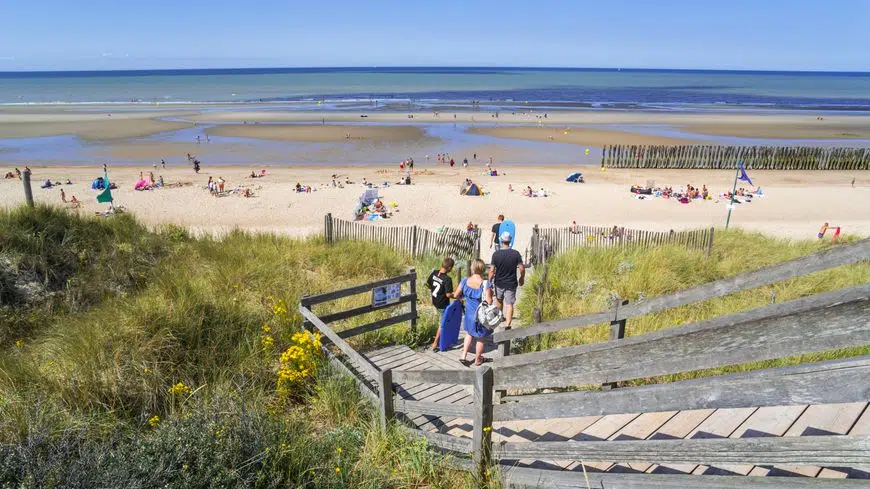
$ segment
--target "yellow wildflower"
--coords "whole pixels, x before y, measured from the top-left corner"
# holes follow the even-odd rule
[[[186,385],[182,382],[178,382],[166,391],[170,394],[190,394],[192,389]]]
[[[342,449],[341,447],[337,447],[337,450],[336,448],[337,453],[341,454],[342,453]]]
[[[143,373],[148,374],[152,373],[151,372],[151,369],[147,367],[144,367],[143,369]]]
[[[15,346],[19,348],[22,348],[24,345],[24,341],[23,339],[19,339],[15,341]]]
[[[337,467],[336,466],[335,471],[336,473],[340,473],[341,472],[341,468]]]
[[[263,346],[263,347],[268,348],[274,345],[274,339],[271,335],[267,335],[262,337],[261,342]]]
[[[265,333],[269,333],[271,331],[271,327],[267,324],[263,324],[261,328],[261,331]]]
[[[157,426],[160,422],[160,420],[159,416],[155,415],[148,419],[148,424],[153,428]]]

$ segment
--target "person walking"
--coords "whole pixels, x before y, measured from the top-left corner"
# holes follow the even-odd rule
[[[488,288],[482,275],[485,270],[485,263],[479,259],[475,259],[471,265],[471,276],[463,279],[452,296],[456,299],[465,298],[463,322],[463,327],[467,334],[465,338],[459,361],[466,366],[472,365],[467,360],[467,355],[470,349],[472,341],[476,341],[474,366],[478,366],[483,363],[492,360],[483,358],[484,344],[484,338],[492,334],[492,331],[477,321],[477,312],[482,300],[486,299],[490,303],[492,299],[492,291]]]
[[[492,233],[491,237],[492,247],[493,251],[497,251],[499,249],[498,238],[501,224],[505,219],[504,215],[499,215],[497,219],[497,223],[492,226]]]
[[[453,291],[452,279],[449,275],[453,269],[455,263],[452,257],[447,257],[443,259],[440,268],[432,271],[427,279],[426,284],[431,292],[432,300],[433,305],[438,312],[438,327],[431,347],[434,352],[440,351],[438,346],[441,333],[440,325],[443,314],[449,303],[449,298]]]
[[[500,249],[493,254],[491,266],[489,272],[489,280],[493,287],[498,307],[502,310],[505,320],[505,330],[510,329],[516,300],[517,288],[524,285],[525,269],[521,254],[516,250],[510,248],[512,237],[510,233],[505,232],[500,235]]]

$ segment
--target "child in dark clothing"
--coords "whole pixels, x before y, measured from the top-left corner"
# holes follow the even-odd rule
[[[449,274],[452,270],[454,265],[454,260],[447,256],[442,262],[440,269],[432,271],[427,279],[426,284],[431,292],[433,305],[438,311],[438,315],[439,327],[436,333],[432,346],[432,351],[438,351],[438,344],[441,332],[440,323],[442,316],[449,303],[448,295],[452,293],[453,287],[452,280]]]

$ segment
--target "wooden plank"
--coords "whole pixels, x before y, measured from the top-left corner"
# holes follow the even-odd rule
[[[594,441],[503,443],[497,447],[497,453],[503,458],[567,459],[597,461],[648,461],[668,463],[733,463],[770,464],[786,463],[805,464],[870,464],[870,437],[834,436],[812,437],[768,437],[674,440]]]
[[[426,439],[429,444],[444,449],[461,453],[471,453],[472,440],[468,438],[458,437],[437,433],[424,431],[408,427],[406,430],[414,436]]]
[[[703,410],[695,410],[681,411],[676,414],[646,438],[650,439],[680,439],[685,438],[716,410],[710,409],[705,409]],[[617,471],[622,467],[631,472],[645,472],[650,471],[654,468],[655,464],[641,463],[630,463],[623,466],[614,467],[612,470]],[[692,465],[690,469],[695,468]]]
[[[346,365],[330,351],[325,347],[322,348],[329,362],[334,368],[338,369],[341,373],[350,377],[354,380],[357,385],[359,391],[374,404],[378,404],[378,396],[369,382],[361,378]]]
[[[493,397],[493,375],[491,367],[483,365],[474,370],[473,397],[473,423],[472,444],[473,458],[478,469],[482,473],[489,465],[490,457]]]
[[[870,289],[870,284],[855,287],[764,307],[679,327],[631,337],[615,342],[604,342],[495,359],[497,389],[527,389],[605,383],[717,367],[861,345],[870,344]],[[526,365],[534,359],[535,369]]]
[[[624,440],[641,440],[650,438],[654,433],[677,414],[677,410],[668,412],[648,413],[642,414],[633,420],[628,424],[610,437],[609,440],[617,441]],[[627,463],[625,464],[617,464],[611,467],[607,470],[614,471],[642,472],[648,468],[650,464],[642,464],[636,467],[637,464]]]
[[[394,381],[399,383],[416,382],[457,384],[472,385],[474,378],[474,372],[471,370],[405,370],[393,372]]]
[[[363,370],[363,374],[372,378],[377,378],[378,374],[378,369],[365,357],[356,351],[334,332],[306,307],[300,306],[300,313],[326,337],[354,362],[356,366]]]
[[[407,274],[377,281],[357,286],[313,296],[305,297],[306,302],[309,306],[316,304],[367,292],[379,287],[397,283],[401,283],[409,281],[413,278],[413,274]]]
[[[782,436],[809,436],[832,435],[843,435],[847,434],[866,406],[867,402],[832,404],[818,404],[809,406]],[[748,475],[766,476],[770,475],[777,476],[795,476],[816,477],[823,468],[810,466],[779,466],[769,467],[755,466]]]
[[[416,294],[407,294],[399,298],[398,302],[376,307],[370,304],[345,311],[319,316],[322,321],[327,324],[365,314],[406,303],[414,301],[417,299]]]
[[[805,410],[807,406],[789,406],[787,407],[763,407],[758,409],[748,418],[730,435],[729,439],[755,439],[759,437],[770,439],[769,437],[781,437]],[[735,474],[746,475],[751,471],[753,465],[767,463],[765,462],[756,462],[746,459],[733,459],[736,464],[722,464],[715,467],[709,467],[702,465],[695,469],[693,473],[711,475],[731,475]],[[789,439],[782,438],[782,443],[787,443]],[[798,466],[803,464],[798,461],[794,461]],[[782,452],[788,451],[786,448],[782,448]],[[870,457],[870,451],[866,454]],[[787,461],[781,463],[791,463]]]
[[[346,338],[362,334],[380,329],[389,326],[412,320],[416,318],[416,312],[412,311],[396,316],[386,318],[346,330],[338,332],[338,335],[342,338]]]
[[[870,355],[860,357],[799,365],[795,366],[676,382],[624,388],[606,391],[582,391],[510,397],[520,401],[494,406],[494,416],[497,421],[602,415],[643,411],[656,411],[814,404],[855,402],[868,399],[868,386],[864,379],[870,379]]]
[[[755,408],[738,408],[734,409],[719,409],[711,414],[684,438],[693,439],[725,438],[729,436],[750,416],[758,409]],[[650,473],[691,473],[697,466],[697,464],[655,464],[646,471]]]
[[[649,299],[620,309],[616,320],[634,317],[723,296],[740,291],[751,289],[847,264],[870,259],[870,239],[865,239],[854,244],[838,246],[822,252],[770,266],[751,272],[713,282],[697,287]],[[604,322],[597,313],[559,321],[541,323],[532,327],[514,329],[493,334],[493,341],[498,342],[562,330],[597,324]]]
[[[844,467],[827,467],[822,469],[817,477],[829,477],[842,478],[846,477],[867,479],[870,478],[870,466]],[[864,411],[848,432],[850,436],[866,436],[870,435],[870,406],[864,408]]]
[[[439,416],[451,416],[455,417],[460,416],[470,417],[474,414],[473,405],[451,404],[436,402],[403,400],[401,399],[394,399],[395,410],[405,413],[415,413]]]

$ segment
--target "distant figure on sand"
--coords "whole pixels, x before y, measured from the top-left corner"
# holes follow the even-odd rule
[[[819,238],[817,239],[822,239],[826,233],[827,230],[829,226],[829,222],[825,222],[821,228],[817,236]]]
[[[63,203],[66,203],[67,201],[64,190],[62,188],[60,191],[61,199]]]
[[[521,254],[516,250],[510,248],[511,242],[513,238],[509,232],[503,232],[500,237],[501,248],[493,254],[491,266],[489,272],[489,279],[495,292],[495,296],[499,307],[503,311],[505,320],[505,330],[510,329],[511,325],[518,286],[524,285],[525,270]]]
[[[463,327],[467,332],[459,360],[465,367],[470,365],[466,358],[471,346],[472,341],[476,340],[474,366],[478,366],[489,360],[483,358],[484,344],[484,338],[490,335],[492,331],[477,322],[477,310],[484,299],[491,303],[492,292],[486,285],[482,275],[486,267],[482,260],[476,258],[471,265],[471,276],[462,280],[452,297],[456,299],[466,298],[463,319]]]
[[[449,274],[453,271],[454,261],[450,256],[443,259],[440,269],[432,271],[427,279],[426,284],[431,292],[432,299],[432,303],[438,312],[438,322],[439,326],[432,344],[432,350],[437,352],[441,333],[440,324],[441,319],[445,310],[449,304],[449,298],[453,291],[452,279]]]

